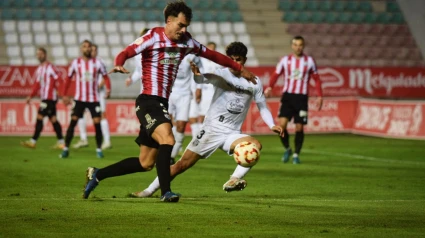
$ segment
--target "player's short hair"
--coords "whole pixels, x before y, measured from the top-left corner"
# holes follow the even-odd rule
[[[97,51],[98,48],[98,45],[94,43],[93,44],[92,42],[91,47],[95,47]]]
[[[46,55],[47,54],[47,50],[43,47],[38,47],[39,48],[37,50],[41,51]]]
[[[164,10],[164,12],[165,22],[166,22],[169,16],[177,17],[179,13],[183,13],[188,21],[190,22],[192,18],[192,11],[190,7],[188,7],[184,1],[176,1],[172,2],[169,2],[166,6]]]
[[[214,45],[214,47],[217,47],[217,44],[215,42],[211,41],[210,41],[206,44],[209,45]]]
[[[226,48],[226,55],[230,57],[231,56],[241,56],[245,58],[246,58],[248,50],[246,46],[241,42],[231,42]]]
[[[142,36],[146,34],[150,29],[149,28],[145,28],[140,32],[140,36]]]
[[[291,41],[291,44],[293,40],[302,40],[304,44],[305,42],[305,41],[303,37],[299,35],[296,36],[295,35]]]
[[[87,43],[91,46],[94,44],[89,40],[86,39],[82,41],[81,44],[82,45],[85,43]]]

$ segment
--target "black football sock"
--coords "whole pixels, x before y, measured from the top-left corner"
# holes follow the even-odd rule
[[[171,191],[170,185],[171,181],[170,170],[170,158],[173,147],[172,145],[171,145],[164,144],[159,146],[156,161],[156,165],[158,178],[160,183],[161,191],[161,195],[164,195],[166,192]]]
[[[43,128],[43,120],[41,120],[37,119],[35,127],[35,131],[33,136],[32,139],[36,141],[39,137]]]
[[[142,172],[146,171],[141,165],[138,157],[130,157],[108,166],[104,168],[98,170],[96,174],[97,179],[100,181],[107,178],[112,177],[118,176],[135,173],[138,172]]]
[[[70,144],[74,135],[74,131],[75,127],[77,124],[78,120],[73,120],[72,118],[69,126],[70,127],[68,127],[65,139],[65,147],[69,147]]]
[[[296,132],[295,135],[295,152],[296,154],[300,154],[300,150],[301,151],[304,139],[304,132],[302,131],[298,132]]]
[[[286,150],[287,149],[289,148],[289,134],[287,130],[285,128],[284,133],[284,137],[280,137],[282,143]]]
[[[101,149],[102,140],[103,136],[102,134],[101,127],[100,123],[96,123],[94,124],[95,130],[96,142],[98,150],[100,147]]]
[[[57,120],[56,122],[52,123],[54,130],[56,134],[58,140],[62,140],[63,138],[62,129],[60,124]]]

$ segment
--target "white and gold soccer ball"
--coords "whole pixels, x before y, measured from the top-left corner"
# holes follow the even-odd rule
[[[260,151],[256,144],[251,142],[245,141],[240,143],[235,147],[234,152],[234,158],[237,164],[238,164],[244,167],[251,167],[255,165],[258,161],[260,157]]]

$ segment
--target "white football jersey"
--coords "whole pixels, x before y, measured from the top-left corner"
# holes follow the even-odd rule
[[[210,73],[214,73],[217,69],[223,68],[221,66],[212,61],[205,58],[201,58],[201,61],[203,69],[199,69],[202,74]],[[214,89],[213,85],[209,84],[204,84],[202,88],[202,93],[206,95],[210,92],[212,94],[214,90]]]
[[[266,101],[265,97],[263,93],[263,87],[261,82],[258,78],[256,79],[257,83],[256,85],[241,77],[237,77],[232,74],[228,68],[223,68],[221,69],[217,69],[214,74],[223,78],[221,79],[212,79],[207,75],[205,75],[208,79],[207,83],[213,84],[215,89],[214,95],[209,109],[205,117],[204,125],[206,125],[234,130],[241,130],[241,127],[246,117],[249,108],[253,99],[257,103]]]
[[[172,88],[172,93],[175,94],[191,94],[192,92],[191,87],[193,80],[193,74],[191,70],[190,63],[192,61],[201,69],[203,68],[202,64],[199,58],[193,54],[188,54],[188,55],[184,57],[180,65],[179,66],[177,75]]]

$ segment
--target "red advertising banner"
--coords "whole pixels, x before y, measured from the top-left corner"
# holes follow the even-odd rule
[[[309,103],[309,121],[305,131],[310,132],[349,132],[351,128],[356,111],[357,103],[357,99],[333,99],[325,100],[322,110],[318,111],[313,97]],[[33,132],[38,109],[38,103],[25,104],[24,100],[0,100],[0,135],[31,135]],[[112,135],[132,135],[136,136],[138,134],[140,125],[134,111],[134,102],[131,100],[108,100],[107,109],[107,117],[109,122]],[[242,128],[243,133],[267,134],[271,133],[270,129],[265,125],[254,102],[251,107],[246,120]],[[70,116],[70,108],[66,108],[62,103],[57,103],[57,116],[65,132],[69,124]],[[272,99],[268,103],[270,109],[274,117],[276,117],[279,109],[280,103],[277,99]],[[54,135],[53,129],[47,118],[45,118],[43,131],[43,135]],[[88,132],[93,133],[94,129],[89,112],[84,115],[87,122]],[[295,130],[292,122],[289,126],[290,131]],[[187,132],[190,132],[190,127],[187,125]],[[78,126],[75,131],[78,132]]]
[[[321,79],[324,96],[354,96],[373,97],[396,98],[425,98],[425,68],[389,67],[384,67],[380,68],[374,67],[319,67],[319,72]],[[271,75],[275,69],[274,67],[251,67],[249,69],[263,80],[263,84],[267,87]],[[273,91],[275,96],[281,95],[284,81],[281,75]],[[309,94],[315,96],[316,92],[310,84]],[[313,79],[311,84],[314,84]]]
[[[417,101],[395,101],[373,100],[360,99],[358,105],[358,109],[352,132],[355,133],[369,135],[399,138],[425,139],[425,102]]]

